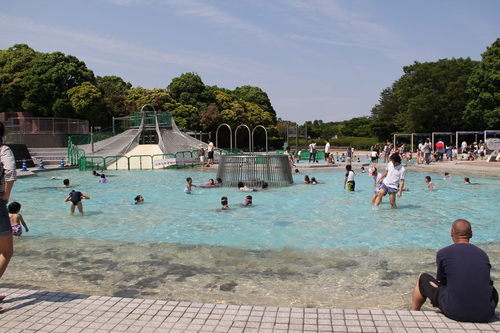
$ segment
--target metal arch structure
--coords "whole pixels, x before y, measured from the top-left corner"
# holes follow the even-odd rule
[[[233,147],[232,142],[232,131],[231,127],[227,124],[225,123],[223,123],[219,125],[216,131],[216,147],[219,147],[218,142],[218,132],[221,126],[227,126],[229,128],[230,134],[230,149],[234,148]]]
[[[144,112],[144,108],[147,106],[151,107],[155,113],[156,111],[156,110],[154,106],[150,104],[146,104],[141,107],[141,112]]]
[[[254,152],[254,133],[257,128],[259,128],[259,127],[264,129],[266,138],[266,153],[268,153],[268,138],[267,129],[262,125],[258,125],[254,127],[252,131],[252,145],[251,152]]]
[[[244,124],[240,124],[235,130],[235,149],[239,149],[237,147],[237,133],[239,128],[242,127],[246,127],[248,131],[249,137],[249,152],[253,151],[252,150],[251,143],[252,145],[251,140],[252,140],[251,133],[249,126],[248,126]]]

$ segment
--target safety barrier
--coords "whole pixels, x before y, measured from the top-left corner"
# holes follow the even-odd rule
[[[100,156],[87,156],[83,155],[78,158],[79,171],[94,170],[144,170],[167,169],[177,169],[187,167],[193,167],[201,164],[197,151],[182,151],[174,154],[137,155],[127,156],[108,156],[104,157]],[[219,149],[214,149],[214,162],[218,163],[220,156],[226,154],[226,151]]]

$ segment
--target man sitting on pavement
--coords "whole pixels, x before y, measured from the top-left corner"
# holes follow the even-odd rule
[[[498,300],[498,294],[494,287],[490,277],[491,266],[487,254],[482,250],[469,242],[472,232],[470,223],[463,219],[458,219],[452,224],[451,235],[454,243],[438,251],[436,256],[437,268],[437,274],[436,279],[427,273],[422,273],[419,277],[413,292],[412,310],[419,310],[428,297],[433,306],[439,308],[445,316],[458,321],[469,322],[488,322],[495,311]]]

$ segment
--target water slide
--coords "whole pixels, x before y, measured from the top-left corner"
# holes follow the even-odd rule
[[[128,152],[121,158],[112,164],[108,165],[108,169],[114,170],[115,169],[153,169],[153,160],[150,156],[163,154],[158,144],[143,144],[137,146]]]
[[[109,138],[94,143],[94,148],[92,153],[92,144],[80,145],[77,148],[84,150],[86,155],[105,156],[121,156],[128,152],[139,144],[139,139],[142,129],[130,129],[119,134]]]
[[[142,118],[139,128],[130,129],[123,132],[110,138],[93,143],[93,153],[91,144],[81,145],[76,148],[84,149],[86,156],[100,156],[104,157],[115,156],[125,156],[144,155],[140,158],[136,157],[129,159],[119,159],[109,166],[113,169],[117,163],[120,169],[124,167],[128,168],[127,163],[130,163],[130,169],[133,163],[137,163],[142,164],[142,168],[149,168],[143,163],[151,164],[150,156],[161,154],[174,154],[181,151],[189,151],[198,150],[201,144],[207,150],[208,144],[192,137],[187,134],[180,131],[172,118],[171,127],[159,127],[157,118],[155,120],[156,126],[156,130],[158,137],[158,144],[139,144],[142,132],[144,129],[144,118]],[[112,162],[108,158],[107,162]]]

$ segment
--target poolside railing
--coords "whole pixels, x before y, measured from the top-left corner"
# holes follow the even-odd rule
[[[201,164],[197,151],[183,151],[173,154],[138,155],[126,156],[85,156],[85,154],[78,156],[79,171],[94,170],[145,170],[168,169],[175,169],[187,167],[193,167]],[[214,149],[214,162],[218,164],[220,156],[227,153],[221,149]],[[73,153],[79,153],[74,151],[77,149],[73,149]]]

